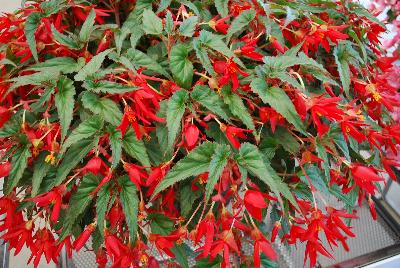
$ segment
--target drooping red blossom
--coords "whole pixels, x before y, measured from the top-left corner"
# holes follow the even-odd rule
[[[231,25],[224,23],[231,17],[229,16],[228,16],[218,19],[218,15],[208,22],[208,25],[216,31],[221,33],[225,35],[226,35],[228,30],[230,26]]]
[[[240,84],[239,83],[239,78],[238,74],[242,75],[243,77],[247,77],[249,74],[240,69],[238,65],[235,62],[233,58],[232,58],[225,61],[216,61],[213,66],[216,73],[224,75],[220,77],[218,77],[218,82],[220,87],[221,87],[230,83],[232,83],[232,90],[235,91],[239,88]]]
[[[76,239],[73,243],[73,248],[77,251],[79,251],[86,243],[95,229],[96,225],[97,224],[93,223],[89,225],[88,225],[80,235]]]
[[[137,139],[139,139],[140,140],[142,136],[142,132],[140,128],[140,126],[137,120],[137,117],[133,109],[128,106],[125,107],[125,108],[123,117],[120,125],[119,125],[117,129],[121,131],[122,135],[124,136],[129,126],[131,126],[133,129],[136,135]]]
[[[239,149],[240,147],[240,143],[238,139],[239,138],[244,139],[248,138],[247,137],[245,133],[253,132],[251,131],[253,130],[249,130],[236,127],[232,126],[222,126],[221,130],[224,132],[225,132],[227,138],[233,146],[234,148]]]
[[[39,195],[28,200],[35,202],[38,207],[47,207],[50,205],[54,206],[52,207],[51,218],[52,222],[56,223],[58,219],[61,210],[62,202],[62,198],[66,190],[65,185],[60,185],[62,186],[56,187],[51,191],[50,192]]]
[[[260,230],[255,228],[255,229],[251,231],[251,236],[253,240],[254,238],[254,254],[253,252],[254,258],[254,267],[261,267],[260,258],[260,253],[264,253],[270,260],[274,261],[278,258],[271,244],[264,236],[261,232]]]

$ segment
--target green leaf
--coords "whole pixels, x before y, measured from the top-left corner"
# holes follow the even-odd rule
[[[159,13],[163,11],[169,7],[172,1],[173,0],[161,0],[156,13]]]
[[[251,21],[253,21],[256,15],[256,13],[253,9],[250,9],[242,11],[236,18],[235,18],[231,24],[231,25],[228,30],[227,37],[228,41],[232,36],[232,35],[239,32],[245,28]]]
[[[82,140],[72,145],[66,153],[62,161],[57,170],[56,179],[52,182],[52,186],[56,186],[63,182],[71,171],[73,169],[79,164],[82,160],[98,143],[99,138],[97,137],[95,138]]]
[[[42,2],[40,5],[41,9],[43,10],[46,17],[47,17],[53,14],[57,13],[61,10],[67,7],[67,3],[66,0],[48,0],[50,1]]]
[[[28,75],[20,76],[10,79],[9,81],[13,83],[8,90],[5,95],[0,97],[6,97],[8,93],[19,87],[29,85],[47,85],[45,86],[53,85],[55,80],[56,81],[57,81],[60,74],[60,72],[55,70],[51,70],[46,71],[38,72]]]
[[[171,186],[176,183],[185,179],[192,176],[196,176],[200,174],[208,171],[209,164],[216,148],[216,144],[208,142],[205,142],[194,149],[184,158],[177,162],[167,174],[163,180],[159,183],[153,194],[152,198],[160,192]]]
[[[263,102],[267,103],[285,118],[288,122],[292,124],[303,134],[307,135],[306,130],[291,100],[282,89],[276,87],[272,87],[268,88],[268,86],[265,80],[261,78],[255,78],[251,84],[252,91],[259,95]]]
[[[255,128],[252,118],[250,114],[244,104],[241,98],[233,92],[228,87],[224,87],[222,91],[222,93],[224,100],[232,114],[239,118],[249,129],[254,130]]]
[[[188,263],[188,257],[184,248],[184,245],[176,245],[170,250],[174,253],[175,257],[175,261],[178,263],[179,263],[182,268],[188,268],[190,267]]]
[[[110,81],[100,81],[86,80],[83,85],[84,88],[93,92],[98,93],[117,94],[121,94],[128,93],[134,91],[138,89],[138,87],[125,85],[118,83]]]
[[[123,148],[128,155],[134,158],[139,161],[142,165],[146,167],[150,167],[151,166],[149,158],[147,153],[146,148],[142,140],[138,140],[136,137],[135,133],[130,129],[128,129],[128,130],[124,136],[123,139],[122,144],[123,142]]]
[[[190,216],[189,214],[195,207],[195,201],[201,196],[200,191],[193,191],[191,187],[191,184],[187,184],[183,186],[182,186],[179,191],[180,195],[180,201],[181,215],[184,217]]]
[[[186,45],[182,44],[177,44],[171,49],[170,56],[170,69],[174,78],[178,85],[184,88],[190,88],[192,84],[193,76],[193,66],[192,62],[188,58],[190,51]]]
[[[103,235],[105,226],[104,225],[105,216],[107,212],[110,199],[111,195],[110,190],[110,185],[112,184],[106,184],[105,186],[101,187],[97,194],[96,207],[97,221],[97,225],[101,235]]]
[[[102,116],[104,120],[117,127],[120,123],[122,118],[122,114],[118,106],[115,102],[110,99],[106,98],[101,98],[95,94],[90,92],[85,92],[82,97],[82,102],[84,107],[89,110],[95,114]]]
[[[279,200],[281,200],[280,193],[287,199],[295,206],[297,207],[297,202],[296,202],[287,185],[283,183],[281,179],[272,168],[263,161],[262,155],[258,148],[254,145],[249,143],[242,143],[242,144],[239,150],[239,156],[237,160],[238,165],[247,170],[258,178],[270,187],[270,188],[275,194]]]
[[[18,184],[28,164],[28,159],[31,155],[30,146],[30,144],[25,144],[16,150],[11,159],[11,165],[12,167],[10,173],[5,182],[5,186],[3,190],[5,195],[9,194]]]
[[[199,40],[201,45],[205,46],[214,50],[224,55],[229,58],[234,58],[235,62],[244,68],[245,67],[242,62],[238,59],[235,53],[231,50],[230,50],[222,39],[223,37],[219,35],[216,35],[208,31],[204,30],[202,30],[199,35],[198,40]]]
[[[174,22],[172,17],[172,13],[169,11],[167,11],[166,20],[165,30],[167,34],[172,34],[174,30]]]
[[[108,129],[110,144],[112,152],[112,159],[113,159],[111,168],[115,169],[119,163],[121,159],[122,151],[122,136],[121,132],[112,127],[109,127]]]
[[[179,28],[179,31],[180,35],[188,37],[192,37],[195,31],[196,26],[198,22],[198,17],[196,16],[190,16],[190,17],[184,20],[181,24]]]
[[[214,75],[215,75],[215,72],[212,65],[207,53],[207,51],[198,38],[195,38],[193,41],[193,47],[196,53],[197,58],[199,59],[203,67],[209,74]]]
[[[221,97],[207,86],[197,85],[193,90],[191,94],[191,97],[197,102],[198,102],[212,112],[224,119],[225,121],[230,122],[229,116],[227,115],[226,110],[226,106]]]
[[[44,62],[38,63],[28,68],[29,70],[40,71],[40,72],[47,71],[56,70],[60,72],[60,73],[69,74],[75,72],[76,72],[83,67],[79,61],[78,63],[75,59],[68,57],[55,57],[57,58],[52,58],[47,60]]]
[[[96,16],[95,8],[92,8],[84,23],[83,24],[79,34],[79,37],[80,41],[84,43],[88,42],[91,34],[94,29],[94,25]]]
[[[72,121],[73,115],[74,104],[75,88],[72,80],[64,76],[61,76],[57,84],[58,91],[55,96],[55,103],[59,117],[61,128],[61,132],[62,136],[61,140],[64,140],[65,137]]]
[[[351,162],[350,154],[348,146],[346,141],[343,135],[340,131],[332,131],[334,132],[330,133],[330,137],[332,138],[334,142],[339,148],[343,153],[347,160],[347,161]]]
[[[313,165],[307,164],[304,168],[309,178],[312,185],[319,191],[326,194],[330,194],[328,188],[324,179],[324,176],[322,172],[318,167]],[[305,184],[309,185],[309,183],[307,178],[304,173],[300,178]]]
[[[0,130],[0,138],[4,138],[8,137],[15,136],[20,132],[22,121],[20,116],[22,115],[20,114],[15,114],[15,115],[11,117],[11,119],[6,122]]]
[[[166,70],[159,63],[149,56],[141,51],[132,48],[127,51],[127,56],[128,58],[133,64],[136,68],[146,67],[148,69],[154,71],[163,75],[168,78],[170,78],[170,76]]]
[[[31,196],[33,197],[37,195],[41,184],[44,177],[45,177],[51,166],[51,165],[45,162],[45,160],[46,156],[50,153],[46,152],[42,152],[39,156],[35,162],[33,169],[32,181],[32,185]]]
[[[119,183],[121,187],[120,197],[121,203],[125,216],[126,221],[129,229],[130,234],[130,238],[132,242],[136,240],[137,222],[138,210],[138,206],[139,200],[137,194],[137,189],[135,185],[131,182],[128,176],[124,176],[119,178]]]
[[[172,95],[168,101],[167,106],[166,118],[168,131],[168,147],[171,148],[174,144],[180,128],[181,124],[181,120],[186,108],[186,103],[188,99],[189,95],[186,90],[179,90]]]
[[[215,0],[214,3],[215,6],[217,10],[221,17],[225,17],[228,16],[229,12],[228,4],[229,0]]]
[[[79,217],[88,207],[93,199],[94,195],[90,195],[97,186],[99,182],[98,178],[92,174],[88,173],[85,177],[83,177],[82,181],[78,187],[77,192],[73,193],[69,204],[70,205],[65,215],[66,215],[62,222],[63,224],[62,232],[59,239],[61,241],[70,234],[75,224]]]
[[[151,225],[151,233],[165,235],[167,235],[173,231],[174,227],[174,223],[172,222],[170,218],[162,214],[156,213],[152,213],[148,215],[148,219],[151,221],[150,227]]]
[[[52,25],[51,28],[53,36],[56,42],[69,48],[75,50],[81,49],[82,47],[82,46],[75,38],[75,36],[70,37],[72,36],[65,35],[61,33],[56,29],[54,25]]]
[[[27,42],[32,53],[32,55],[37,62],[38,60],[37,46],[36,44],[35,33],[41,21],[42,17],[40,13],[36,12],[31,12],[26,19],[24,31],[26,38]]]
[[[105,59],[105,57],[114,49],[108,49],[102,52],[101,52],[92,58],[75,76],[75,80],[80,81],[84,81],[89,76],[91,76],[98,72]]]
[[[231,153],[231,150],[229,145],[218,145],[215,150],[215,152],[211,159],[211,161],[209,167],[209,174],[206,186],[205,201],[206,202],[207,202],[211,195],[214,189],[214,187],[217,183],[228,161],[228,159]]]
[[[101,129],[102,129],[104,124],[104,120],[99,116],[95,115],[88,118],[84,121],[80,123],[78,127],[74,129],[68,137],[64,144],[62,146],[60,153],[60,155],[63,155],[66,150],[72,145],[84,139],[86,139],[92,137],[96,134],[100,134]]]
[[[152,10],[148,9],[145,9],[143,13],[143,20],[142,18],[143,25],[143,29],[146,34],[159,35],[163,34],[162,33],[163,28],[162,19],[157,16]]]
[[[350,84],[350,69],[349,64],[346,58],[346,52],[345,47],[342,43],[338,43],[340,44],[334,48],[334,52],[335,60],[343,88],[346,94],[346,96],[349,96]]]

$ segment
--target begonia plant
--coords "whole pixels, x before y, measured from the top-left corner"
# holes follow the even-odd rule
[[[111,263],[113,267],[189,267],[188,258],[194,259],[197,267],[272,267],[278,256],[272,245],[278,239],[288,246],[305,243],[305,259],[314,268],[318,256],[333,258],[332,252],[339,246],[349,251],[347,240],[355,235],[350,225],[357,216],[357,206],[367,202],[375,219],[374,197],[387,176],[396,181],[395,167],[399,167],[396,144],[400,143],[400,127],[390,115],[399,106],[398,89],[386,79],[397,56],[387,56],[378,39],[386,26],[355,1],[303,0],[296,1],[226,0],[209,1],[205,0],[37,0],[26,2],[18,11],[0,16],[0,177],[4,177],[0,206],[2,239],[18,254],[25,245],[31,252],[30,261],[37,267],[41,259],[57,262],[63,247],[71,258],[73,251],[94,250],[99,268]],[[244,252],[244,245],[251,245],[252,253]]]

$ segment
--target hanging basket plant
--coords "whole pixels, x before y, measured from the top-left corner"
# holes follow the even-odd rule
[[[57,262],[60,251],[65,246],[68,256],[87,247],[95,252],[99,268],[112,261],[114,267],[157,267],[161,264],[189,267],[188,258],[194,258],[199,268],[213,265],[258,267],[276,262],[277,256],[271,244],[277,239],[294,246],[297,242],[306,243],[305,257],[313,268],[319,255],[331,258],[336,246],[348,250],[347,239],[355,236],[349,224],[357,215],[357,206],[367,202],[376,218],[372,196],[377,192],[385,174],[396,180],[393,168],[400,165],[386,153],[398,154],[395,145],[400,142],[400,126],[393,122],[390,112],[399,105],[396,88],[387,82],[385,73],[391,70],[395,57],[387,57],[378,40],[386,27],[359,4],[348,1],[246,1],[56,0],[27,2],[22,9],[0,17],[0,177],[4,177],[0,209],[2,238],[18,253],[24,245],[31,251],[31,259],[36,268],[43,255],[47,262]],[[254,249],[250,255],[242,250],[245,243]]]

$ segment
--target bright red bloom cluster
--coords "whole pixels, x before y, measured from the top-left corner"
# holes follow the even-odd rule
[[[18,253],[25,245],[32,253],[30,260],[37,267],[42,257],[48,262],[55,261],[64,246],[69,256],[85,248],[93,249],[99,267],[106,267],[110,261],[113,267],[160,267],[160,261],[170,267],[188,267],[188,255],[192,255],[196,262],[228,267],[235,266],[261,267],[264,262],[278,261],[273,244],[278,238],[292,246],[299,242],[306,244],[305,259],[313,268],[321,255],[332,259],[334,248],[340,246],[349,251],[347,239],[356,235],[345,219],[357,219],[355,205],[369,204],[373,218],[377,217],[372,199],[385,177],[396,179],[394,168],[400,167],[397,156],[400,139],[400,126],[389,115],[400,108],[399,87],[392,79],[398,55],[388,56],[380,46],[379,38],[386,26],[357,4],[350,1],[302,1],[297,5],[278,0],[271,9],[255,0],[205,1],[90,0],[86,1],[38,0],[11,14],[0,16],[0,176],[4,181],[3,195],[0,199],[0,229],[3,239]],[[323,200],[326,195],[333,196],[345,205],[340,208]],[[252,253],[244,252],[243,245],[251,245]],[[151,254],[155,249],[161,257],[161,261]]]

